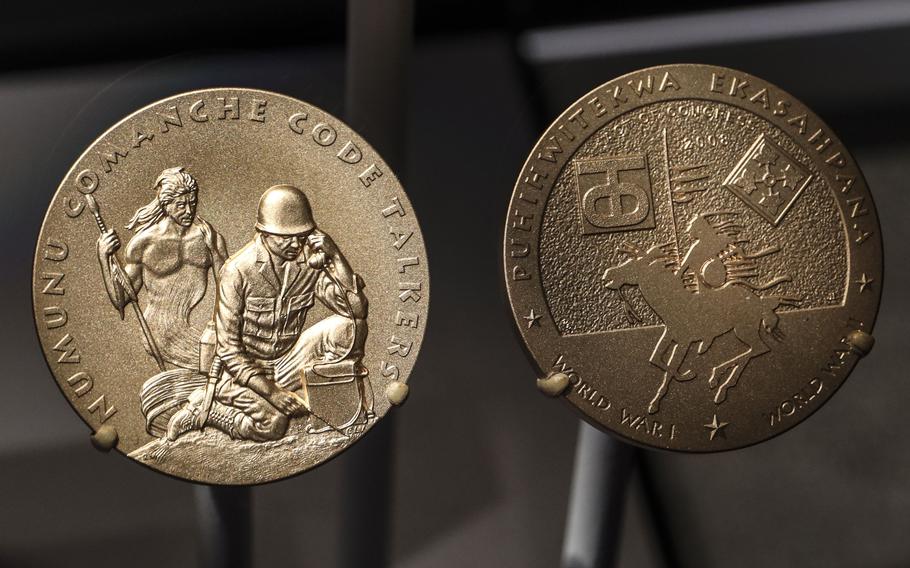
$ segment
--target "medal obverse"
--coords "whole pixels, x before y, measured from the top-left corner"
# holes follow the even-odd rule
[[[33,300],[38,335],[48,364],[64,395],[95,433],[93,441],[105,450],[113,447],[155,470],[193,481],[217,484],[252,484],[278,480],[309,469],[344,451],[408,394],[407,381],[423,339],[429,296],[428,269],[422,235],[407,196],[392,171],[363,139],[335,117],[305,102],[273,93],[248,89],[211,89],[172,96],[135,112],[102,135],[76,162],[53,197],[39,235],[34,263]]]
[[[814,412],[839,388],[858,360],[870,350],[882,283],[882,243],[874,203],[859,168],[833,132],[807,107],[774,85],[739,71],[706,65],[669,65],[636,71],[601,85],[571,105],[541,137],[521,171],[509,207],[504,236],[504,268],[510,305],[524,345],[541,372],[538,388],[552,396],[561,396],[590,422],[633,443],[663,449],[703,452],[733,449],[760,442],[791,428]]]

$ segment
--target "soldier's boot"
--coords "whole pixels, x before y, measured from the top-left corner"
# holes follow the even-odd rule
[[[229,435],[233,439],[246,439],[244,432],[253,426],[253,422],[252,418],[235,408],[227,406],[216,401],[214,401],[210,410],[205,424],[214,427]]]
[[[197,413],[192,405],[186,405],[171,417],[168,423],[166,436],[169,441],[174,441],[180,436],[197,428],[196,423],[196,419]]]
[[[239,410],[224,405],[216,401],[213,401],[204,425],[199,425],[201,408],[196,404],[190,403],[173,415],[168,424],[167,437],[172,442],[180,436],[190,431],[200,429],[205,426],[212,426],[227,434],[233,439],[239,439],[243,420],[252,420]]]
[[[205,397],[204,389],[195,389],[189,396],[186,404],[176,413],[171,418],[168,423],[166,436],[169,441],[174,441],[180,436],[188,432],[203,427],[199,422],[199,410]]]

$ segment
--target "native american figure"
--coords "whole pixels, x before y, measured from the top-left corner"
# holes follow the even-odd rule
[[[144,290],[144,308],[141,315],[144,328],[146,349],[162,366],[162,361],[172,367],[198,370],[200,336],[203,330],[190,324],[190,315],[207,293],[209,274],[216,278],[228,255],[225,240],[211,225],[196,214],[198,191],[197,181],[180,166],[163,170],[154,183],[155,198],[137,211],[126,227],[135,233],[127,243],[123,263],[114,257],[122,242],[114,229],[103,232],[98,242],[98,253],[104,284],[113,305],[124,317],[124,308]]]
[[[621,292],[624,286],[637,286],[646,301],[664,322],[664,330],[651,355],[650,363],[663,371],[663,379],[649,406],[649,413],[656,414],[672,380],[687,381],[695,378],[694,371],[683,366],[690,348],[694,343],[698,355],[705,354],[717,338],[731,331],[747,347],[745,351],[713,368],[707,384],[715,390],[714,403],[719,404],[726,400],[728,390],[735,387],[750,361],[770,351],[766,337],[782,342],[784,336],[778,326],[779,318],[775,312],[781,305],[796,306],[797,299],[779,296],[759,296],[757,292],[765,291],[790,280],[789,276],[781,275],[762,283],[753,283],[759,275],[757,259],[779,252],[777,247],[769,247],[752,253],[747,250],[749,240],[741,237],[743,226],[736,224],[736,213],[719,212],[696,215],[685,228],[693,243],[677,262],[675,245],[671,243],[653,246],[644,251],[632,244],[624,244],[620,251],[630,257],[619,265],[607,268],[603,276],[607,288]],[[627,313],[632,320],[639,319],[630,303],[626,301]]]

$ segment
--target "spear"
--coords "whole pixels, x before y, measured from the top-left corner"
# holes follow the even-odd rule
[[[133,308],[141,328],[146,349],[153,356],[161,372],[166,370],[165,363],[157,346],[139,305],[137,295],[123,269],[118,257],[114,254],[110,258],[110,265],[111,279],[120,284],[127,296],[128,302]],[[92,214],[101,233],[105,234],[108,230],[100,212],[99,206],[92,195],[88,194],[85,197],[88,207]]]

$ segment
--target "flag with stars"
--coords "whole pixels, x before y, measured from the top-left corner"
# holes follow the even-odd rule
[[[724,181],[724,185],[764,218],[773,225],[777,226],[811,180],[813,176],[790,155],[763,133],[755,141]]]

